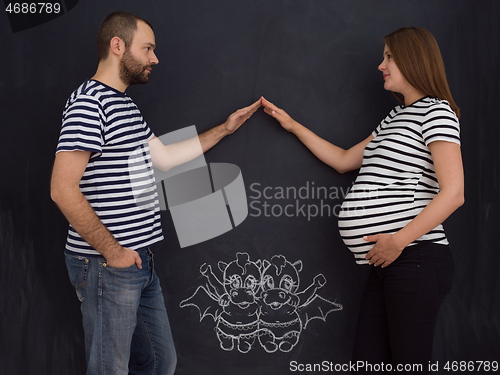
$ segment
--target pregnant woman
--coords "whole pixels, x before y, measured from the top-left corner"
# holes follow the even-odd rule
[[[381,373],[380,364],[402,373],[427,373],[431,358],[435,326],[440,305],[451,288],[453,276],[453,260],[442,224],[464,201],[464,183],[460,144],[459,118],[460,114],[449,89],[440,50],[433,35],[427,30],[411,27],[397,30],[384,38],[383,60],[378,69],[382,74],[385,89],[393,92],[404,104],[394,108],[366,139],[346,151],[323,139],[293,119],[283,110],[263,98],[264,111],[278,120],[282,127],[295,135],[319,159],[341,173],[360,168],[356,181],[343,203],[339,219],[340,234],[358,264],[369,264],[371,268],[359,315],[352,361],[362,361],[367,364],[365,373]]]

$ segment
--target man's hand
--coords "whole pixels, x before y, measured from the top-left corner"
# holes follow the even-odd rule
[[[402,252],[405,246],[401,247],[397,242],[394,234],[378,234],[376,235],[365,236],[363,240],[370,242],[376,242],[372,249],[368,253],[366,257],[371,265],[386,267],[398,258]]]
[[[139,269],[142,269],[142,260],[137,252],[131,249],[122,246],[119,250],[111,252],[106,258],[107,264],[112,267],[119,268],[126,268],[136,264]]]
[[[228,134],[232,134],[242,126],[245,122],[247,120],[254,114],[261,105],[261,98],[251,105],[247,107],[242,108],[231,114],[223,125],[225,130]]]
[[[224,137],[233,133],[241,127],[256,111],[261,105],[261,98],[251,105],[240,109],[230,115],[225,122],[210,129],[200,134],[198,138],[202,148],[202,152],[205,153],[223,139]]]

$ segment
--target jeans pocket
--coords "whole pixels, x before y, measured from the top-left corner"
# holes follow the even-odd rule
[[[132,272],[139,269],[135,263],[130,266],[124,267],[118,267],[110,266],[109,264],[105,264],[106,269],[108,270],[112,270],[118,272]]]
[[[87,278],[89,264],[89,260],[84,257],[65,254],[65,259],[69,278],[72,285],[75,289],[78,298],[81,303],[85,298],[85,294]]]

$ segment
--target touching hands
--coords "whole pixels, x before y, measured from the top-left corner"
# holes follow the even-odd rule
[[[249,106],[240,109],[231,114],[223,125],[224,129],[227,134],[232,134],[237,130],[256,112],[259,107],[264,106],[264,112],[273,117],[278,121],[285,130],[292,132],[297,123],[282,109],[276,106],[263,97],[261,98]]]

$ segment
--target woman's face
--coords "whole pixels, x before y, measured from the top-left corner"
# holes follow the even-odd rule
[[[403,94],[401,90],[404,90],[405,86],[409,85],[401,72],[397,66],[389,49],[387,45],[385,45],[383,55],[383,59],[382,63],[378,66],[378,70],[382,71],[384,82],[384,89]]]
[[[405,100],[405,104],[408,105],[422,97],[423,95],[414,88],[406,79],[401,72],[396,64],[390,51],[387,45],[384,46],[383,59],[382,63],[377,68],[382,72],[384,81],[384,88],[393,92],[399,93],[403,95]]]

